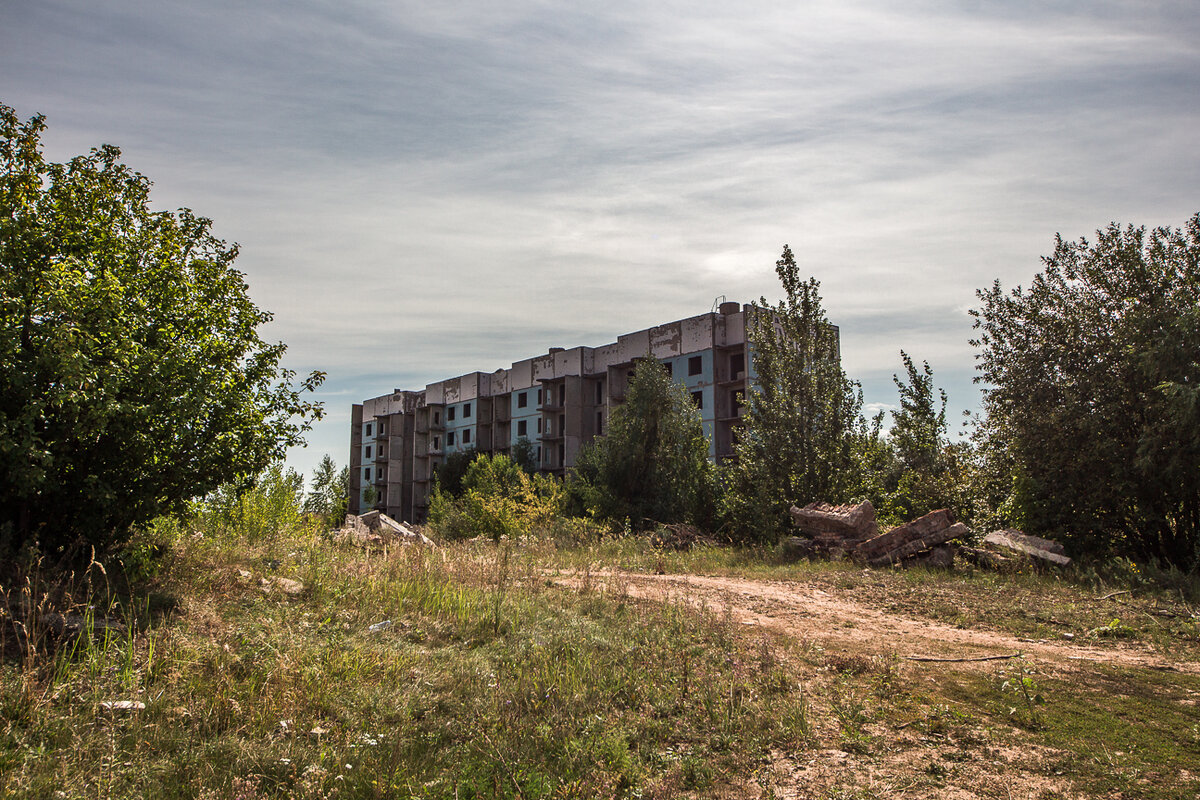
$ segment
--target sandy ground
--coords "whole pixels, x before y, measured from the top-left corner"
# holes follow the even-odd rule
[[[1133,643],[1097,648],[1078,641],[1029,640],[993,631],[967,629],[893,613],[799,582],[703,576],[600,572],[585,576],[560,576],[557,582],[578,588],[588,581],[591,587],[647,600],[685,602],[731,618],[736,622],[823,650],[829,656],[899,656],[903,679],[911,685],[937,681],[949,671],[983,671],[993,675],[1009,661],[971,660],[1019,654],[1045,674],[1084,671],[1100,663],[1200,673],[1200,663],[1167,661],[1147,647]],[[1043,800],[1083,798],[1068,778],[1052,768],[1058,752],[1034,744],[1018,733],[1004,732],[993,738],[955,740],[954,735],[930,738],[913,729],[879,729],[876,749],[865,755],[839,749],[813,749],[790,753],[777,752],[754,779],[728,784],[702,796],[733,798],[907,798],[932,797],[968,800],[987,798]],[[941,770],[938,781],[927,777],[933,769]]]
[[[635,598],[684,601],[720,614],[729,613],[735,621],[798,640],[815,642],[832,652],[842,649],[857,654],[939,659],[970,659],[1019,653],[1068,668],[1094,662],[1143,667],[1200,674],[1200,663],[1166,661],[1147,647],[1135,643],[1118,647],[1095,648],[1076,641],[1029,640],[991,631],[960,628],[928,620],[914,619],[881,610],[802,583],[688,575],[650,575],[639,573],[603,572],[590,575],[594,585],[625,592]],[[973,662],[994,670],[994,662],[983,661]],[[565,578],[562,582],[578,586],[579,578]]]

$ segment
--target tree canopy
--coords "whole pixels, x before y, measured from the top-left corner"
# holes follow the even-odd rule
[[[103,545],[158,514],[175,511],[224,483],[250,480],[293,445],[322,413],[320,405],[303,397],[324,380],[316,371],[296,386],[293,373],[279,366],[286,346],[262,341],[257,330],[272,317],[251,303],[243,275],[231,267],[238,250],[211,234],[211,222],[187,209],[170,212],[149,210],[150,181],[121,162],[119,148],[105,145],[61,164],[44,159],[41,116],[22,123],[12,108],[0,107],[0,375],[0,546],[20,546],[35,539],[47,550],[79,543]]]
[[[732,521],[746,537],[772,539],[785,525],[788,505],[816,501],[842,502],[850,500],[862,483],[855,452],[859,437],[865,435],[861,391],[841,368],[838,330],[828,322],[822,307],[817,279],[802,280],[792,252],[786,244],[775,269],[784,290],[784,298],[773,306],[762,297],[746,323],[753,372],[743,427],[736,440],[737,461],[730,470],[730,490],[726,497]]]
[[[654,523],[701,522],[711,513],[713,480],[708,444],[701,417],[685,385],[674,380],[657,360],[649,356],[637,361],[624,403],[611,411],[607,433],[582,449],[576,464],[576,476],[588,485],[586,502],[597,515],[617,521],[628,521],[636,529],[651,527]]]
[[[1122,227],[1114,223],[1097,233],[1095,242],[1055,240],[1054,251],[1028,289],[1002,290],[999,282],[978,293],[982,306],[972,312],[976,320],[979,376],[983,382],[988,446],[1010,470],[1012,489],[1007,503],[1012,523],[1069,540],[1081,551],[1151,556],[1189,567],[1197,563],[1200,524],[1200,215],[1195,215],[1183,229]]]

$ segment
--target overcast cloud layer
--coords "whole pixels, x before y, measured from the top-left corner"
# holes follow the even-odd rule
[[[155,180],[155,207],[187,206],[214,219],[217,235],[237,243],[255,301],[277,315],[266,336],[288,342],[291,368],[326,370],[329,415],[291,461],[307,472],[324,451],[347,461],[349,403],[476,369],[490,371],[555,346],[600,345],[625,332],[710,310],[716,295],[743,302],[779,296],[773,267],[785,241],[822,285],[828,315],[842,328],[844,365],[876,407],[894,403],[900,348],[931,364],[955,411],[977,407],[969,310],[978,287],[1027,284],[1058,233],[1076,239],[1111,221],[1178,226],[1200,209],[1200,7],[1193,2],[808,2],[804,3],[328,2],[71,2],[0,0],[0,100],[23,115],[46,114],[48,155],[59,161],[106,141],[123,147],[126,162]]]

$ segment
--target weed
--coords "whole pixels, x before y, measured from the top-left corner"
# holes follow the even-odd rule
[[[1043,727],[1044,721],[1040,710],[1045,701],[1041,688],[1035,680],[1036,673],[1033,668],[1021,661],[1002,668],[997,674],[996,679],[1000,692],[1008,704],[1008,717],[1029,730],[1037,730]]]

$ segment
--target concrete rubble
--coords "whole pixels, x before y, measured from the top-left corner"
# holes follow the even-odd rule
[[[794,525],[799,532],[799,536],[789,537],[784,543],[785,551],[795,556],[822,557],[838,560],[865,541],[878,535],[878,529],[875,510],[869,500],[859,504],[834,506],[827,503],[812,503],[802,508],[792,506],[790,512]]]
[[[335,541],[352,543],[362,546],[383,545],[388,543],[397,542],[404,544],[419,544],[424,546],[433,547],[434,543],[416,528],[395,520],[377,510],[361,515],[347,514],[343,526],[332,533]]]
[[[801,508],[792,505],[790,512],[797,534],[784,540],[782,545],[784,552],[794,558],[800,557],[838,559],[847,557],[871,567],[895,565],[951,568],[957,556],[978,566],[994,569],[1004,569],[1015,564],[1032,562],[1063,567],[1071,563],[1060,543],[1011,530],[997,531],[984,538],[985,549],[950,543],[966,541],[972,533],[964,524],[956,522],[948,509],[937,510],[880,534],[873,505],[865,500],[861,504],[836,506],[825,503],[813,503]]]
[[[1031,535],[1012,529],[1006,529],[990,533],[982,540],[985,545],[1005,552],[1010,555],[1014,554],[1023,560],[1029,560],[1042,565],[1052,565],[1058,567],[1070,566],[1071,559],[1065,555],[1065,550],[1060,543]]]

